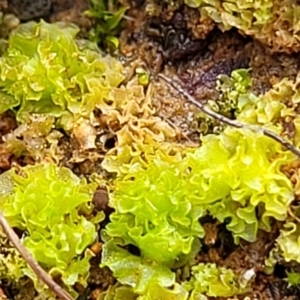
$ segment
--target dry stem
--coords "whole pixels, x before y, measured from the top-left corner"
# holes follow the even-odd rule
[[[19,252],[24,259],[27,263],[33,270],[36,274],[60,299],[65,300],[75,300],[71,296],[56,283],[53,280],[42,268],[34,259],[27,249],[23,245],[20,241],[18,237],[11,227],[1,211],[0,212],[0,224],[8,237],[8,238]]]
[[[276,141],[296,155],[300,158],[300,150],[298,149],[289,142],[279,135],[269,130],[259,126],[255,125],[247,124],[234,120],[228,118],[212,110],[207,106],[198,101],[185,90],[182,88],[183,84],[176,75],[173,79],[163,74],[157,75],[166,82],[187,99],[191,103],[197,107],[203,112],[209,116],[221,122],[233,127],[238,128],[247,128],[251,130],[256,132],[260,132]]]

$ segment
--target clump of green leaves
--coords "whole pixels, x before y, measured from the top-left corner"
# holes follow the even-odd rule
[[[139,297],[131,290],[133,289],[127,286],[123,286],[118,283],[116,284],[108,287],[108,289],[99,296],[98,300],[125,300],[123,299],[130,300],[135,300]]]
[[[299,251],[300,249],[300,240],[299,236],[300,232],[300,227],[299,225],[292,222],[286,222],[288,223],[284,224],[284,228],[280,231],[280,234],[276,241],[276,246],[271,254],[272,257],[276,253],[282,255],[285,261],[289,262],[294,261],[300,263]],[[269,261],[273,258],[271,257],[270,256]]]
[[[294,198],[292,186],[288,178],[280,171],[280,166],[292,160],[288,153],[282,152],[280,145],[266,136],[246,130],[231,129],[227,128],[220,136],[208,135],[203,138],[201,147],[196,149],[187,149],[182,156],[168,158],[158,151],[156,157],[146,162],[144,166],[134,165],[127,174],[114,180],[114,190],[110,196],[111,204],[116,211],[110,216],[111,220],[102,234],[107,243],[104,248],[112,244],[125,256],[130,256],[127,250],[120,248],[132,244],[140,250],[140,256],[131,256],[137,265],[144,263],[168,270],[172,267],[177,267],[184,264],[193,257],[200,248],[199,239],[205,235],[199,219],[208,214],[226,224],[227,228],[232,234],[236,243],[242,238],[251,242],[256,240],[258,229],[270,230],[270,222],[272,218],[282,221],[286,219],[288,207]],[[125,260],[119,259],[114,259],[109,250],[103,252],[103,264],[112,269],[117,278],[125,275],[132,279],[132,272],[133,262],[126,265]],[[148,280],[154,276],[152,272],[147,272]],[[141,283],[141,279],[134,281]]]
[[[19,284],[19,280],[25,275],[23,271],[26,267],[26,263],[12,243],[9,241],[6,235],[1,228],[0,233],[0,245],[1,249],[0,256],[0,280],[7,280],[11,283],[15,283]]]
[[[116,36],[120,31],[121,26],[121,22],[128,7],[118,7],[114,0],[90,0],[91,7],[85,14],[90,17],[94,19],[95,24],[89,33],[89,39],[93,41],[97,42],[97,44],[103,44],[104,41],[115,48],[118,48],[119,42]]]
[[[117,245],[112,239],[104,245],[102,256],[102,266],[107,266],[112,270],[114,275],[121,284],[132,287],[135,294],[144,295],[148,293],[153,296],[156,288],[171,287],[175,282],[175,274],[167,267],[161,264],[154,263],[154,262],[131,254]]]
[[[272,16],[273,0],[264,1],[262,0],[247,1],[243,0],[239,0],[234,2],[230,1],[219,0],[215,1],[207,0],[183,0],[186,4],[192,7],[201,7],[201,12],[206,15],[210,17],[215,21],[220,24],[223,28],[227,30],[233,27],[245,30],[258,28],[268,22]]]
[[[236,295],[245,293],[247,290],[247,283],[245,287],[241,287],[239,281],[239,277],[230,269],[222,267],[217,267],[216,264],[208,264],[200,263],[192,268],[192,279],[188,282],[184,283],[184,287],[191,292],[189,300],[194,300],[199,299],[199,295],[206,295],[210,297],[230,297]]]
[[[1,98],[0,113],[10,109],[16,109],[18,121],[27,121],[32,113],[49,115],[59,119],[59,121],[64,128],[70,128],[74,116],[88,116],[96,106],[105,106],[108,95],[112,88],[118,86],[123,79],[122,66],[117,60],[109,56],[102,55],[93,45],[85,43],[77,44],[75,38],[80,29],[74,25],[61,23],[51,24],[42,21],[39,23],[31,22],[20,25],[9,37],[8,48],[0,59],[0,94]]]
[[[256,96],[249,89],[250,85],[248,80],[239,80],[243,85],[239,88],[233,75],[230,77],[226,75],[221,76],[223,82],[221,86],[221,91],[225,101],[230,101],[232,98],[236,104],[236,108],[235,115],[238,120],[244,123],[262,126],[280,134],[285,135],[297,146],[299,146],[299,116],[297,113],[297,109],[299,102],[299,75],[295,80],[283,79],[274,85],[269,91],[262,95]],[[299,240],[300,228],[299,224],[291,221],[291,219],[287,219],[284,226],[281,230],[275,246],[270,253],[268,258],[265,262],[265,270],[268,274],[272,272],[276,263],[281,260],[288,262],[293,261],[299,263],[300,239]],[[295,171],[291,179],[293,183],[293,191],[295,195],[299,195],[299,173]],[[243,74],[242,78],[250,78],[246,71],[238,70],[239,74]],[[299,207],[294,212],[295,216],[299,216]],[[230,89],[225,89],[227,84]],[[292,278],[296,278],[296,274],[294,277],[291,275]],[[289,166],[293,169],[293,165]]]
[[[214,111],[229,118],[234,118],[241,111],[242,107],[251,102],[253,98],[258,98],[250,92],[251,84],[251,80],[249,70],[245,69],[237,69],[232,72],[230,76],[223,74],[219,75],[216,84],[216,89],[219,94],[218,100],[208,100],[207,105]],[[199,123],[198,131],[202,134],[213,133],[218,133],[224,130],[225,126],[224,123],[220,123],[219,121],[208,116],[202,112],[197,113],[197,119]]]
[[[296,112],[298,101],[298,84],[300,77],[297,77],[295,81],[284,78],[273,86],[271,89],[264,94],[258,95],[254,94],[251,90],[251,78],[248,70],[244,69],[233,70],[230,76],[226,75],[221,75],[218,77],[217,86],[220,96],[215,102],[208,101],[212,109],[228,117],[236,118],[237,120],[246,124],[260,125],[280,134],[284,134],[284,124],[293,123],[290,127],[295,127],[294,138],[295,145],[299,144],[299,117]],[[224,130],[224,125],[220,124],[216,121],[200,113],[200,118],[207,120],[216,126],[221,126]],[[207,128],[200,124],[199,130],[204,133]],[[293,132],[289,132],[289,140]]]
[[[228,113],[232,110],[235,110],[245,102],[249,102],[249,96],[251,97],[250,89],[251,87],[251,78],[249,72],[249,70],[245,69],[239,69],[232,71],[231,76],[223,75],[222,74],[218,76],[217,85],[217,89],[220,93],[220,97],[216,102],[221,112]]]
[[[270,230],[269,218],[274,217],[279,220],[285,220],[287,213],[287,209],[293,198],[292,185],[286,176],[278,171],[280,166],[289,160],[286,153],[280,159],[276,159],[276,153],[280,152],[280,145],[265,136],[245,130],[227,129],[221,136],[209,135],[203,138],[203,143],[200,148],[187,151],[185,159],[168,162],[160,159],[159,154],[149,164],[147,168],[133,170],[125,177],[115,181],[115,189],[111,197],[111,204],[117,211],[111,215],[111,222],[107,227],[107,232],[110,236],[122,238],[126,244],[136,245],[141,251],[143,256],[158,262],[167,263],[174,261],[181,254],[189,254],[195,237],[203,237],[204,231],[197,220],[208,211],[222,222],[226,220],[228,229],[233,233],[236,243],[240,237],[251,242],[255,240],[258,228]]]
[[[110,199],[112,205],[117,211],[111,215],[111,221],[106,228],[107,234],[113,237],[122,239],[127,244],[132,244],[138,247],[142,253],[142,257],[171,266],[180,255],[186,255],[190,253],[196,237],[204,237],[204,232],[198,220],[204,213],[204,207],[193,201],[190,197],[189,191],[186,187],[187,180],[178,160],[174,162],[163,161],[157,152],[157,158],[144,170],[137,169],[125,176],[124,179],[115,181],[115,190]]]
[[[293,52],[298,52],[300,48],[299,37],[299,24],[300,6],[292,0],[284,0],[284,2],[277,0],[255,0],[251,1],[243,0],[232,1],[228,0],[183,0],[189,7],[199,8],[201,15],[208,17],[218,24],[219,28],[225,31],[233,27],[239,29],[245,34],[250,35],[271,47],[276,51]]]
[[[51,276],[61,279],[65,286],[74,294],[72,286],[76,283],[86,284],[89,268],[89,260],[93,254],[86,248],[93,243],[97,236],[95,222],[100,221],[103,217],[102,213],[92,218],[90,203],[93,193],[96,188],[95,184],[88,184],[76,176],[68,169],[58,167],[52,164],[45,164],[25,167],[21,170],[12,169],[1,175],[0,198],[0,208],[12,227],[16,228],[24,232],[22,239],[23,244],[28,248],[35,260],[41,264]],[[36,288],[40,288],[36,276],[29,267],[22,265],[18,273],[19,277],[27,275],[36,283]],[[4,259],[1,264],[10,263]]]
[[[292,271],[291,272],[287,272],[287,281],[289,286],[294,286],[299,288],[300,286],[300,273]]]
[[[201,263],[192,267],[191,278],[189,281],[179,284],[175,282],[175,274],[167,267],[136,256],[129,253],[111,241],[104,246],[103,253],[103,265],[109,266],[112,270],[114,275],[123,286],[119,287],[111,287],[112,291],[108,291],[106,295],[103,299],[124,299],[128,294],[130,297],[125,299],[152,300],[162,299],[167,300],[186,300],[207,299],[206,296],[213,297],[228,297],[247,292],[249,289],[249,280],[242,285],[238,276],[230,269],[218,267],[214,264],[205,264]]]

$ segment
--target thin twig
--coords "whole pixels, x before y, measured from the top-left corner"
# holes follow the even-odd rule
[[[42,268],[34,259],[27,249],[23,245],[20,241],[18,237],[10,226],[8,222],[0,210],[0,224],[9,239],[27,263],[33,270],[36,274],[60,299],[65,300],[75,300],[71,296],[56,283],[53,280]]]
[[[187,99],[191,103],[197,107],[203,112],[209,116],[221,122],[236,128],[247,128],[253,131],[260,132],[276,141],[296,155],[300,157],[300,150],[298,149],[289,142],[279,135],[269,130],[259,126],[250,124],[243,123],[236,120],[229,119],[229,118],[219,114],[200,102],[199,102],[192,96],[182,87],[184,85],[180,81],[178,77],[170,78],[168,76],[161,74],[157,75],[166,82]]]

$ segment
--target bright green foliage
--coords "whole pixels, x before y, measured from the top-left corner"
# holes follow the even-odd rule
[[[192,7],[201,7],[201,12],[206,15],[212,18],[215,22],[220,23],[223,28],[227,30],[232,27],[234,27],[245,30],[253,29],[260,27],[268,22],[272,17],[273,0],[256,0],[248,1],[244,0],[232,1],[217,0],[213,1],[209,0],[183,0],[186,4]]]
[[[294,286],[299,287],[300,285],[300,273],[295,272],[291,271],[292,272],[287,272],[287,277],[288,285],[290,286]]]
[[[86,13],[86,15],[95,19],[95,25],[91,30],[89,34],[89,38],[93,41],[97,42],[99,44],[105,41],[117,48],[119,44],[119,42],[115,35],[119,33],[120,29],[120,24],[127,9],[126,7],[121,7],[112,12],[111,9],[114,5],[114,0],[90,0],[91,7]]]
[[[300,248],[300,226],[297,224],[290,222],[289,222],[284,225],[284,229],[282,229],[280,235],[277,240],[277,244],[278,248],[282,254],[283,258],[288,262],[293,261],[291,260],[296,261],[300,264],[300,258],[299,254]]]
[[[204,231],[197,220],[205,213],[204,208],[198,203],[192,201],[191,197],[193,197],[192,191],[187,188],[186,176],[185,171],[181,167],[182,162],[178,160],[170,163],[161,159],[158,155],[149,166],[147,169],[141,170],[137,169],[125,176],[123,180],[115,180],[115,192],[110,196],[111,203],[116,210],[111,216],[111,222],[107,225],[106,230],[110,236],[122,238],[126,244],[135,244],[141,251],[143,257],[162,263],[170,265],[182,254],[189,254],[196,236],[200,237],[204,237]]]
[[[240,287],[238,275],[237,277],[232,270],[221,267],[217,267],[216,264],[207,264],[201,263],[192,268],[192,276],[191,280],[183,285],[188,291],[191,291],[191,296],[190,294],[189,300],[198,300],[200,295],[206,295],[212,297],[230,297],[236,295],[241,294],[246,292],[248,287],[242,288]]]
[[[103,264],[109,267],[122,284],[129,284],[143,296],[148,288],[146,282],[159,282],[165,288],[171,285],[171,275],[161,277],[170,267],[179,266],[194,256],[199,249],[198,241],[204,234],[198,218],[209,214],[228,225],[227,229],[231,231],[236,243],[242,238],[250,242],[256,239],[258,228],[270,231],[270,219],[274,218],[282,221],[286,219],[288,207],[294,198],[292,186],[287,177],[280,171],[280,167],[291,160],[288,153],[282,151],[280,145],[268,137],[247,130],[227,129],[218,136],[210,135],[204,137],[200,148],[187,150],[181,159],[169,159],[158,152],[157,157],[149,161],[146,167],[136,166],[126,175],[117,178],[114,183],[114,190],[110,196],[110,200],[115,212],[110,216],[111,220],[103,233],[108,244],[104,246]],[[111,244],[116,248],[130,244],[135,246],[140,250],[141,256],[133,256],[126,251],[119,248],[119,256],[110,250]],[[161,270],[157,274],[153,270],[153,266]],[[224,293],[236,293],[225,288]],[[146,275],[140,270],[146,270]]]
[[[136,300],[138,296],[132,291],[132,288],[125,286],[123,286],[117,283],[117,284],[113,286],[109,286],[107,290],[103,293],[101,293],[101,294],[97,300],[125,300],[123,299],[130,300]]]
[[[174,283],[174,284],[171,290],[171,288],[166,288],[158,285],[151,287],[147,293],[143,296],[139,297],[138,300],[187,300],[188,298],[188,292],[184,289],[185,288],[177,283]]]
[[[199,219],[208,214],[225,224],[238,244],[240,238],[251,242],[256,240],[258,229],[270,230],[272,218],[282,221],[286,220],[288,207],[294,199],[293,187],[289,179],[280,171],[282,166],[296,159],[291,153],[283,150],[281,145],[257,131],[227,128],[219,135],[208,135],[202,138],[202,145],[196,149],[181,149],[181,151],[168,151],[170,144],[164,148],[158,146],[165,145],[164,134],[158,135],[156,119],[149,121],[152,111],[150,106],[141,93],[134,93],[135,97],[127,98],[122,90],[118,89],[115,96],[126,100],[115,102],[123,105],[119,112],[112,114],[124,126],[118,133],[118,146],[113,150],[113,160],[106,160],[103,166],[109,171],[117,173],[109,200],[115,211],[110,216],[111,221],[103,232],[104,241],[103,264],[111,269],[120,283],[131,286],[138,299],[152,299],[155,290],[163,289],[159,292],[167,299],[166,293],[176,293],[176,299],[186,299],[180,287],[170,291],[171,281],[165,281],[165,271],[181,266],[191,259],[200,248],[199,240],[205,235]],[[224,113],[228,112],[226,103],[234,109],[239,120],[281,131],[280,118],[287,115],[290,111],[284,101],[276,106],[285,90],[289,94],[294,88],[286,89],[278,87],[267,95],[257,97],[250,93],[251,82],[248,70],[237,70],[229,77],[221,76],[219,85],[222,97],[218,106]],[[205,299],[205,292],[231,294],[241,292],[240,285],[232,287],[226,282],[220,291],[206,291],[204,287],[195,290],[193,294],[195,299]],[[131,255],[127,249],[127,245],[133,245],[140,251],[140,255]],[[148,286],[144,279],[145,274],[140,270],[146,270]],[[164,271],[155,272],[160,268]]]
[[[187,291],[181,286],[175,282],[175,275],[168,267],[140,257],[132,255],[126,250],[119,247],[111,240],[104,245],[102,256],[102,266],[107,266],[112,270],[114,275],[122,285],[131,286],[133,294],[126,288],[116,289],[117,293],[114,297],[107,294],[104,300],[113,299],[125,299],[128,295],[132,295],[128,299],[135,299],[134,295],[139,296],[137,299],[142,300],[187,300]],[[173,289],[169,288],[174,285]]]
[[[102,266],[108,266],[113,272],[119,283],[123,284],[124,287],[111,287],[110,289],[102,299],[105,300],[121,300],[125,299],[152,300],[188,300],[188,292],[184,287],[175,282],[175,274],[167,267],[131,254],[127,251],[119,247],[111,240],[104,245],[102,256]],[[130,289],[125,287],[131,287]]]
[[[5,234],[1,228],[0,235],[0,245],[1,249],[0,256],[0,279],[2,280],[4,279],[14,283],[19,283],[20,278],[22,278],[24,274],[24,271],[26,267],[26,263],[14,246],[9,242]]]
[[[206,205],[211,214],[222,222],[226,220],[228,230],[232,231],[236,243],[240,237],[249,241],[255,241],[258,227],[270,231],[270,216],[280,220],[286,220],[288,206],[294,199],[292,186],[287,177],[279,171],[281,165],[289,161],[289,153],[282,154],[280,158],[274,159],[281,151],[281,146],[269,138],[262,135],[245,130],[227,129],[219,136],[211,135],[204,137],[202,146],[191,155],[189,165],[195,173],[191,172],[188,189],[198,191],[199,200]]]
[[[283,229],[280,230],[280,234],[276,241],[275,247],[271,251],[268,257],[265,262],[265,271],[268,273],[272,273],[277,262],[279,258],[287,262],[295,262],[300,263],[300,258],[299,254],[300,250],[300,224],[288,221],[284,225]],[[294,285],[299,286],[300,280],[300,274],[295,272],[287,273],[288,277],[287,280],[289,283],[289,285]]]
[[[282,1],[276,0],[239,0],[235,1],[231,0],[183,0],[187,5],[199,9],[202,16],[206,16],[216,22],[221,30],[228,30],[233,27],[238,29],[247,35],[252,36],[268,46],[272,47],[273,50],[283,52],[299,52],[300,47],[299,38],[299,27],[300,5],[293,0],[286,0]]]
[[[83,115],[88,116],[97,105],[106,106],[105,102],[111,89],[119,84],[123,79],[121,64],[115,59],[105,55],[105,57],[88,45],[79,47],[75,40],[76,35],[79,30],[75,25],[61,23],[52,25],[42,21],[39,23],[31,22],[21,25],[10,35],[8,49],[0,59],[0,94],[1,98],[0,113],[12,108],[20,106],[17,112],[17,118],[21,121],[28,120],[28,115],[32,113],[47,114],[59,118],[64,127],[68,127],[73,115]]]
[[[115,190],[111,196],[111,203],[116,212],[111,215],[111,222],[106,229],[109,236],[122,239],[125,244],[133,244],[139,248],[143,257],[161,263],[169,265],[182,255],[189,255],[196,237],[203,237],[204,232],[198,220],[208,212],[222,222],[226,222],[228,229],[232,232],[236,242],[241,238],[250,241],[255,241],[258,228],[270,230],[270,217],[285,221],[288,207],[294,197],[291,183],[286,176],[279,171],[281,165],[289,161],[288,154],[282,154],[281,158],[275,159],[277,153],[281,151],[279,145],[268,137],[248,131],[232,129],[227,129],[221,136],[209,135],[204,137],[202,146],[197,149],[189,150],[183,160],[169,162],[161,160],[159,156],[148,164],[148,168],[133,170],[125,177],[115,181]]]
[[[206,103],[211,109],[227,117],[232,118],[240,112],[241,108],[250,103],[254,105],[256,104],[252,103],[258,98],[250,92],[251,84],[251,80],[249,70],[243,69],[237,69],[232,72],[230,76],[222,74],[218,76],[217,84],[216,88],[219,93],[219,98],[216,100],[210,100]],[[201,134],[214,133],[218,133],[226,128],[226,124],[219,122],[219,121],[208,116],[204,113],[200,111],[197,115],[197,119],[200,124],[198,130]]]
[[[119,247],[111,240],[104,245],[102,256],[102,266],[108,266],[113,272],[115,276],[121,284],[132,286],[135,293],[144,294],[149,288],[153,288],[153,286],[158,285],[165,287],[168,287],[174,284],[175,280],[175,275],[170,269],[166,267],[131,254],[126,250]]]
[[[103,215],[99,214],[94,220],[86,218],[91,212],[90,202],[96,186],[88,184],[73,174],[69,169],[57,167],[51,164],[24,167],[21,171],[13,169],[1,175],[0,198],[0,208],[12,227],[27,231],[22,240],[23,244],[27,247],[35,259],[54,277],[61,276],[64,283],[68,288],[78,282],[85,285],[88,272],[91,252],[85,250],[96,238],[96,229],[94,222],[103,219]],[[27,275],[36,281],[36,276],[28,267],[23,270],[23,275]]]
[[[251,89],[251,80],[249,70],[243,69],[239,69],[232,72],[230,77],[226,75],[219,75],[217,82],[217,89],[220,93],[220,98],[216,102],[219,107],[219,111],[227,113],[232,109],[236,109],[244,103],[249,101],[249,96],[251,100],[250,87]]]
[[[249,287],[248,281],[243,288],[240,283],[239,277],[234,274],[232,270],[224,268],[219,268],[214,264],[200,264],[193,267],[191,280],[180,285],[175,282],[175,274],[171,272],[168,268],[150,261],[144,260],[139,257],[128,253],[128,251],[117,246],[110,240],[104,247],[102,257],[102,265],[110,267],[118,281],[124,287],[111,287],[111,291],[108,291],[102,299],[109,300],[127,299],[150,300],[190,300],[207,299],[206,296],[219,297],[229,297],[235,295],[245,293]]]
[[[282,133],[283,129],[282,123],[287,118],[294,123],[296,129],[295,142],[296,146],[300,141],[299,134],[300,130],[299,129],[300,120],[295,110],[299,102],[298,84],[300,77],[299,77],[294,81],[286,79],[283,79],[273,86],[269,91],[262,95],[255,95],[251,90],[251,82],[249,72],[249,70],[241,69],[232,72],[231,76],[225,75],[220,75],[217,84],[217,88],[220,93],[220,98],[216,102],[217,105],[211,108],[225,115],[231,110],[234,110],[234,114],[238,121],[248,124],[259,125],[272,130],[278,133]]]
[[[100,296],[99,300],[125,300],[123,299],[130,300],[188,300],[188,292],[179,284],[175,283],[173,289],[167,288],[162,287],[157,285],[151,287],[146,293],[142,295],[137,295],[139,294],[133,292],[133,289],[126,286],[113,286],[109,287],[107,291]],[[205,298],[196,300],[207,300],[207,298],[203,296]]]

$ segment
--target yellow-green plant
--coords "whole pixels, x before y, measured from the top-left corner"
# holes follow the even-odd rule
[[[146,272],[148,281],[134,280],[135,284],[141,284],[138,291],[142,294],[147,292],[146,282],[154,283],[167,288],[172,277],[171,267],[183,265],[200,250],[199,239],[205,235],[199,219],[208,214],[225,223],[227,228],[232,234],[237,244],[241,238],[251,242],[256,240],[258,229],[270,231],[272,218],[282,221],[286,219],[288,208],[294,197],[292,185],[288,178],[280,171],[280,167],[291,160],[289,153],[282,152],[280,144],[265,136],[245,130],[227,128],[221,135],[207,135],[202,140],[202,146],[196,149],[186,149],[182,157],[169,158],[157,152],[157,156],[148,162],[146,166],[134,166],[126,175],[117,177],[114,183],[114,189],[110,196],[110,202],[115,211],[110,216],[111,221],[103,232],[103,237],[106,241],[102,258],[102,264],[111,268],[118,279],[126,274],[126,281],[119,281],[127,285],[132,275],[131,267],[137,272],[135,276],[144,276],[139,269],[152,268]],[[121,247],[132,245],[139,249],[140,256],[134,256]],[[153,267],[163,270],[170,277],[162,276],[170,281],[161,281],[162,271],[154,272]],[[123,259],[114,257],[113,251],[124,258]]]
[[[75,39],[80,29],[74,25],[62,23],[50,24],[42,21],[38,23],[32,22],[21,24],[9,37],[7,50],[0,58],[0,94],[1,98],[0,113],[4,112],[9,109],[15,109],[18,121],[27,121],[30,114],[46,114],[58,118],[64,128],[70,128],[74,116],[84,116],[88,117],[96,106],[107,106],[106,100],[111,89],[119,85],[123,79],[122,66],[117,59],[101,54],[94,45],[85,43],[77,43]]]
[[[90,203],[94,192],[96,188],[95,184],[89,184],[79,178],[66,168],[60,168],[52,164],[44,164],[42,165],[28,166],[20,170],[12,169],[1,175],[0,188],[0,209],[12,227],[23,231],[22,242],[37,262],[41,264],[49,274],[55,278],[59,277],[72,294],[76,293],[71,287],[76,283],[82,283],[85,287],[90,265],[89,260],[93,253],[87,249],[95,240],[97,236],[97,228],[95,223],[103,219],[103,213],[99,213],[96,217],[92,217]],[[28,266],[21,264],[20,269],[15,274],[17,280],[26,275],[30,277],[38,288],[38,278]],[[9,256],[2,260],[0,270],[4,271],[7,264],[9,267],[11,257]],[[2,273],[1,278],[7,275]]]
[[[89,33],[89,39],[93,41],[97,42],[97,44],[103,44],[103,42],[107,42],[111,46],[118,49],[119,42],[116,36],[120,31],[120,25],[125,13],[128,8],[126,7],[117,7],[117,6],[114,0],[90,0],[91,8],[85,12],[86,15],[93,18],[95,23]],[[113,12],[112,7],[116,7]]]
[[[230,297],[241,294],[247,292],[249,282],[248,281],[244,287],[240,284],[240,278],[231,270],[223,267],[218,267],[216,264],[210,263],[207,264],[201,263],[192,268],[192,276],[190,281],[185,282],[183,286],[191,293],[188,299],[191,300],[203,299],[207,299],[204,295],[211,297]],[[203,298],[199,297],[203,295]]]
[[[195,8],[199,8],[201,15],[208,17],[215,21],[222,30],[228,30],[233,27],[238,29],[245,34],[250,35],[271,47],[274,51],[295,52],[299,52],[300,48],[299,37],[299,24],[300,6],[292,0],[279,1],[277,0],[253,0],[249,1],[243,0],[234,1],[230,0],[183,0],[188,5]]]

